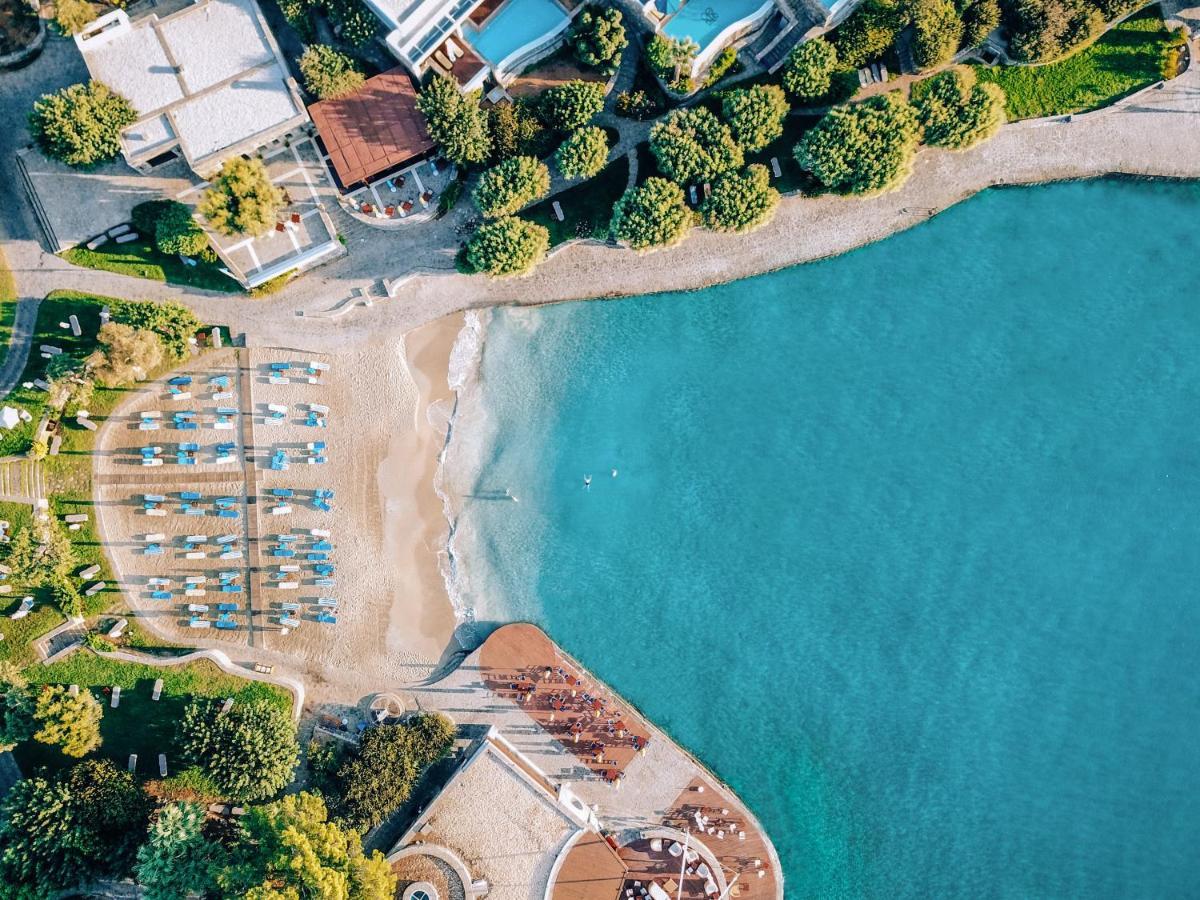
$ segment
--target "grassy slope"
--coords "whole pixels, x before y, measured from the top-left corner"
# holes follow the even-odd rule
[[[131,753],[138,753],[138,773],[157,777],[157,754],[166,752],[170,774],[178,773],[179,763],[175,740],[176,726],[191,697],[233,698],[238,701],[266,699],[290,711],[292,697],[281,688],[228,675],[210,662],[202,661],[177,666],[157,667],[114,660],[82,650],[53,665],[31,667],[26,674],[33,683],[72,684],[91,689],[104,708],[101,728],[103,743],[98,753],[124,767]],[[56,770],[74,763],[54,748],[30,740],[13,752],[25,773],[42,764]],[[123,690],[118,708],[110,708],[111,688],[118,684]],[[151,699],[154,681],[159,678],[164,682],[162,695],[157,702]]]
[[[549,228],[551,247],[579,236],[606,238],[613,205],[624,191],[628,175],[628,159],[623,155],[610,164],[597,176],[528,209],[522,216]],[[552,203],[556,199],[564,212],[564,221],[560,222],[553,216]]]
[[[110,241],[93,252],[82,245],[62,252],[61,256],[74,265],[163,282],[192,286],[197,288],[235,293],[241,291],[241,287],[231,278],[221,273],[219,263],[213,264],[199,262],[194,267],[185,265],[177,256],[169,256],[159,253],[150,241],[140,239],[120,245]]]
[[[2,250],[0,250],[0,364],[6,358],[16,313],[17,303],[16,283]]]
[[[1114,27],[1090,46],[1061,61],[1043,66],[976,67],[979,79],[996,83],[1004,89],[1008,98],[1007,109],[1010,120],[1069,114],[1101,108],[1160,79],[1160,64],[1169,35],[1155,6]]]

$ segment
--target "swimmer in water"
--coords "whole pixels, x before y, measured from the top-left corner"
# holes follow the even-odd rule
[[[585,489],[590,490],[590,485],[592,479],[590,475],[585,475],[584,480],[584,485]]]
[[[615,479],[618,475],[618,471],[615,467],[611,471],[611,477]]]

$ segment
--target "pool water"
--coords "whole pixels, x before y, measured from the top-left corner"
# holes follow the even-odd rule
[[[1200,660],[1200,311],[1192,262],[1200,258],[1200,185],[1103,181],[988,191],[911,230],[842,257],[692,293],[495,312],[486,328],[479,384],[463,394],[446,465],[448,493],[463,505],[454,542],[461,594],[482,623],[533,620],[730,782],[765,824],[782,857],[790,898],[1046,898],[1178,900],[1200,897],[1194,838],[1199,831]]]
[[[751,16],[764,6],[763,0],[689,0],[662,26],[662,32],[673,39],[679,40],[689,38],[696,42],[702,55],[707,47],[730,25]]]
[[[507,58],[522,48],[562,28],[569,19],[567,13],[553,0],[510,0],[486,21],[480,30],[468,24],[465,29],[468,39],[478,54],[494,66],[502,65]]]

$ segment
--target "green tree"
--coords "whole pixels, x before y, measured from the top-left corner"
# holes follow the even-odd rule
[[[731,90],[725,93],[722,102],[723,116],[730,126],[735,138],[745,151],[754,152],[763,149],[782,135],[784,122],[790,110],[783,89],[775,85],[756,85],[748,88]]]
[[[766,166],[756,164],[750,166],[743,172],[729,172],[721,176],[714,185],[711,194],[700,207],[701,219],[705,226],[714,231],[741,232],[751,231],[765,224],[773,217],[780,199],[779,192],[769,185],[770,176]]]
[[[1001,23],[1001,10],[998,0],[976,0],[963,11],[963,46],[968,47],[978,47]]]
[[[364,84],[365,78],[356,61],[350,56],[328,45],[314,44],[307,47],[297,62],[307,91],[321,100],[339,97],[354,93]]]
[[[326,806],[319,795],[301,792],[265,806],[249,810],[241,820],[238,834],[231,849],[230,863],[217,874],[221,897],[241,897],[250,900],[317,898],[324,900],[391,900],[395,894],[397,879],[381,853],[377,850],[368,855],[363,851],[359,834],[329,821]]]
[[[75,568],[77,561],[74,547],[59,521],[54,517],[44,522],[20,529],[8,545],[8,552],[5,561],[11,570],[13,580],[27,589],[38,588],[48,584],[57,577],[66,577]]]
[[[674,88],[679,89],[687,87],[692,63],[699,50],[699,45],[689,38],[677,40],[656,33],[645,46],[645,59],[655,74]]]
[[[92,81],[86,84],[76,84],[43,96],[35,102],[29,120],[31,134],[44,153],[69,165],[80,168],[89,168],[117,157],[121,151],[120,132],[136,121],[136,113],[127,99],[100,82]]]
[[[608,136],[602,128],[591,126],[578,129],[570,134],[559,147],[555,154],[555,164],[561,174],[568,179],[590,178],[602,171],[607,161],[609,151]]]
[[[407,800],[413,786],[426,768],[449,753],[455,737],[455,728],[447,718],[438,714],[420,714],[404,724],[375,726],[364,733],[357,753],[343,763],[336,776],[341,789],[339,816],[361,832],[376,827]]]
[[[48,582],[52,597],[55,604],[66,618],[72,620],[79,620],[83,618],[84,610],[83,598],[69,576],[57,573]]]
[[[799,166],[812,173],[827,188],[840,193],[872,193],[897,187],[908,176],[918,141],[919,128],[914,110],[899,93],[893,91],[853,105],[835,107],[813,128],[806,132],[793,151]]]
[[[523,98],[512,102],[499,103],[488,110],[488,126],[491,137],[492,160],[497,162],[520,155],[539,157],[544,155],[547,134],[531,103]]]
[[[491,151],[487,116],[480,107],[480,93],[476,91],[465,95],[460,91],[457,83],[441,75],[435,75],[429,83],[418,95],[417,106],[425,118],[430,136],[441,148],[444,155],[453,162],[460,164],[481,163],[487,159]]]
[[[0,752],[10,751],[16,745],[31,738],[36,727],[33,718],[33,699],[28,688],[28,684],[19,666],[7,660],[0,661]]]
[[[894,42],[904,24],[904,17],[896,0],[866,0],[832,33],[839,60],[844,66],[856,69],[881,56]]]
[[[911,0],[910,12],[914,31],[914,38],[912,43],[913,59],[919,68],[924,69],[940,66],[949,61],[958,50],[963,38],[963,23],[952,0]]]
[[[1009,35],[1009,51],[1016,59],[1028,62],[1045,62],[1061,55],[1074,47],[1091,39],[1104,26],[1104,16],[1098,8],[1085,0],[1014,0],[1006,9],[1005,25]]]
[[[110,321],[102,325],[97,336],[99,347],[88,357],[87,366],[93,377],[103,386],[111,388],[143,380],[163,362],[163,347],[159,335],[147,329],[137,329],[121,323]]]
[[[734,139],[729,127],[723,123],[707,108],[699,106],[674,111],[653,126],[650,132],[650,148],[661,171],[680,184],[700,183],[711,180],[723,172],[740,167],[743,162],[743,150]]]
[[[521,156],[505,160],[483,173],[473,193],[473,199],[482,214],[488,218],[498,218],[512,214],[529,204],[546,196],[550,187],[550,174],[545,164],[533,157]]]
[[[283,192],[272,183],[261,159],[236,156],[229,159],[223,164],[205,192],[198,209],[213,228],[224,234],[261,236],[272,228],[284,203]]]
[[[627,190],[614,207],[611,230],[616,239],[639,251],[671,246],[678,243],[685,237],[693,219],[691,211],[686,205],[682,188],[676,183],[662,178],[650,177],[641,185]]]
[[[162,808],[151,823],[147,840],[137,852],[136,877],[146,900],[175,900],[194,894],[203,894],[214,887],[213,871],[219,860],[219,846],[204,835],[205,811],[197,802],[171,802]]]
[[[478,228],[469,240],[466,250],[466,261],[473,271],[487,274],[493,277],[505,277],[525,274],[532,270],[545,256],[549,246],[549,232],[544,226],[515,217],[508,216],[485,223]]]
[[[38,730],[32,735],[35,740],[53,746],[58,746],[66,756],[83,757],[101,745],[100,724],[103,712],[100,704],[90,692],[85,689],[72,696],[65,685],[44,685],[37,694],[32,718]]]
[[[173,361],[180,361],[187,356],[191,340],[203,326],[189,308],[177,302],[161,302],[118,300],[110,304],[112,321],[130,326],[136,329],[153,331],[158,335],[169,358]]]
[[[806,103],[823,99],[830,93],[833,74],[837,67],[838,59],[836,47],[823,37],[818,36],[798,45],[789,53],[782,72],[782,83],[786,91],[797,99]]]
[[[0,897],[26,898],[47,897],[98,877],[120,877],[127,872],[146,826],[150,803],[130,773],[119,770],[108,760],[87,760],[51,778],[37,776],[17,782],[0,807]]]
[[[163,254],[193,257],[199,255],[208,245],[208,237],[193,217],[190,209],[182,203],[171,201],[171,205],[158,216],[154,230],[156,248]]]
[[[179,725],[179,741],[185,765],[196,765],[229,796],[241,800],[262,800],[279,792],[290,782],[299,757],[295,725],[288,711],[264,699],[235,703],[228,712],[221,712],[222,701],[197,698],[189,704]]]
[[[604,85],[596,82],[587,82],[575,80],[548,89],[540,95],[540,111],[542,119],[548,127],[561,132],[567,132],[586,125],[602,110],[604,102]]]
[[[926,79],[915,105],[924,133],[924,139],[927,144],[955,149],[965,149],[993,137],[1005,120],[1006,97],[1001,87],[991,83],[977,84],[974,70],[966,67],[955,67]]]
[[[55,22],[63,34],[72,35],[79,33],[98,17],[96,9],[88,0],[56,0],[55,7]]]
[[[620,64],[622,53],[628,42],[622,22],[622,16],[618,8],[588,6],[578,15],[572,28],[570,40],[577,59],[584,65],[597,69],[610,76]]]

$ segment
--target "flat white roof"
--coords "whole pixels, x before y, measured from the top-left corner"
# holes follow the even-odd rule
[[[161,114],[139,121],[125,130],[123,137],[127,150],[131,155],[138,156],[149,151],[172,144],[177,136],[165,114]]]
[[[273,49],[260,26],[253,0],[210,0],[210,2],[192,7],[187,15],[169,17],[159,23],[158,31],[181,70],[181,76],[190,94],[197,93],[255,67],[275,59]]]
[[[283,82],[284,75],[277,63],[266,67],[253,70],[218,89],[195,97],[175,109],[173,114],[180,136],[184,139],[193,158],[203,158],[254,135],[271,130],[296,116],[298,112],[290,92]]]
[[[80,47],[91,76],[119,92],[130,101],[139,115],[149,115],[185,97],[184,90],[164,47],[154,29],[149,27],[127,27],[80,43]]]

